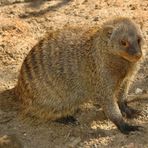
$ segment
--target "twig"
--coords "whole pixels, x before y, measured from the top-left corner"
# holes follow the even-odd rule
[[[143,100],[148,100],[148,94],[141,94],[137,95],[129,95],[128,98],[128,103],[130,103]]]

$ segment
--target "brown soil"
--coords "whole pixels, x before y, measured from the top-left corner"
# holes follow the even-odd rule
[[[102,111],[96,103],[88,103],[83,106],[79,112],[75,115],[81,125],[65,125],[53,122],[51,123],[28,122],[23,120],[17,116],[19,112],[18,109],[19,104],[15,102],[15,97],[11,89],[16,85],[18,73],[22,62],[28,52],[45,33],[47,31],[53,29],[60,28],[66,24],[79,25],[83,24],[92,25],[101,23],[105,20],[114,16],[127,16],[135,20],[142,28],[145,38],[145,44],[144,49],[147,50],[148,32],[148,1],[146,0],[101,0],[52,0],[48,1],[38,0],[32,0],[32,2],[25,2],[22,0],[0,0],[0,135],[15,135],[25,148],[66,148],[70,147],[83,148],[81,147],[90,148],[101,148],[105,147],[126,148],[148,148],[148,99],[136,101],[130,105],[132,105],[142,111],[141,115],[137,118],[129,121],[130,123],[143,126],[144,130],[139,132],[135,132],[129,135],[124,135],[120,133],[114,125],[114,124],[107,120]],[[131,89],[130,93],[135,93],[137,88],[147,93],[148,88],[148,57],[146,54],[144,61]]]

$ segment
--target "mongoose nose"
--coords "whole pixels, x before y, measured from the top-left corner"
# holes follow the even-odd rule
[[[132,60],[133,62],[137,62],[142,56],[142,52],[138,52],[131,57],[133,57]]]
[[[142,57],[142,52],[139,52],[135,54],[135,56],[138,60],[139,59]]]

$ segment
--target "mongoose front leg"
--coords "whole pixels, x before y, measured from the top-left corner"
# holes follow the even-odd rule
[[[132,108],[133,107],[129,107],[127,103],[127,96],[129,88],[129,84],[127,80],[126,82],[124,82],[121,86],[118,97],[118,104],[121,111],[122,115],[128,118],[131,118],[138,117],[136,116],[140,114],[140,111]]]
[[[127,123],[123,120],[122,115],[120,112],[120,110],[117,103],[114,103],[110,102],[106,104],[105,103],[104,111],[109,119],[116,125],[121,132],[125,134],[129,134],[130,132],[139,130],[140,128],[140,126],[134,126]]]
[[[102,83],[102,90],[99,91],[99,96],[102,101],[103,109],[108,118],[116,125],[121,132],[125,134],[129,134],[130,132],[139,130],[139,126],[136,126],[130,125],[124,121],[124,120],[120,111],[118,104],[116,100],[115,91],[115,84],[114,82],[110,82],[111,85],[108,85],[108,83],[107,76],[105,80],[104,78],[104,82],[100,82]],[[102,91],[104,90],[108,90],[106,92]]]

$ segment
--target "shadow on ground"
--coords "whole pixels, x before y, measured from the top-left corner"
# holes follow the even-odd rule
[[[41,9],[41,8],[45,1],[43,0],[37,0],[36,2],[34,1],[30,2],[30,4],[26,7],[34,7],[36,10],[32,12],[26,12],[26,13],[19,16],[21,18],[37,17],[41,16],[47,13],[47,12],[56,11],[57,9],[62,7],[66,5],[72,1],[73,0],[58,0],[60,1],[56,4],[48,7],[44,9]],[[39,11],[35,11],[38,9],[39,9]]]
[[[7,111],[16,110],[18,107],[17,108],[18,102],[14,94],[14,88],[13,88],[11,89],[10,89],[0,92],[0,110],[6,111],[7,113]]]

